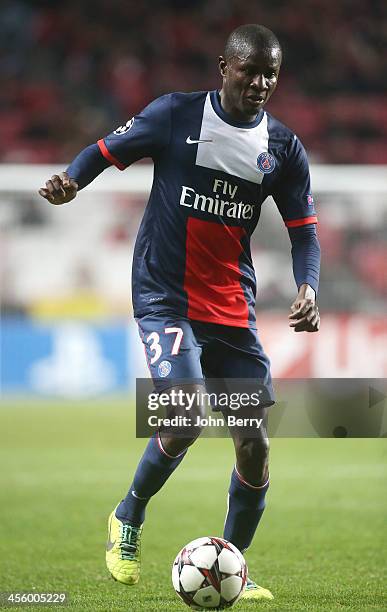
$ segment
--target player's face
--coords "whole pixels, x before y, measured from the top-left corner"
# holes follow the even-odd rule
[[[271,96],[277,85],[282,56],[279,48],[269,47],[261,50],[248,53],[243,57],[234,57],[227,61],[223,57],[219,57],[219,66],[223,81],[221,93],[221,101],[223,109],[238,121],[252,121]]]

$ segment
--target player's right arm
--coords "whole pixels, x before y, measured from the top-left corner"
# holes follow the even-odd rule
[[[40,195],[55,205],[67,203],[76,197],[78,191],[90,183],[106,168],[113,165],[122,170],[141,158],[148,157],[154,159],[163,152],[170,140],[171,126],[171,96],[170,94],[157,99],[150,104],[140,113],[96,144],[91,145],[85,149],[75,158],[66,171],[51,177],[39,191]]]
[[[53,176],[45,182],[45,187],[39,189],[39,194],[51,203],[55,205],[60,205],[69,202],[75,198],[79,190],[86,186],[91,182],[106,168],[111,165],[110,161],[106,160],[103,156],[98,146],[95,144],[89,146],[79,153],[70,165],[65,172]]]
[[[70,178],[67,172],[63,172],[58,175],[53,175],[50,179],[45,182],[45,187],[39,189],[38,193],[49,202],[54,205],[60,205],[69,202],[76,197],[78,189],[78,185],[74,180]]]

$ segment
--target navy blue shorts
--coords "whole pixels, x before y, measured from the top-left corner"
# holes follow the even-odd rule
[[[189,320],[165,313],[158,313],[145,316],[137,320],[140,335],[144,345],[148,365],[156,390],[160,392],[174,385],[174,380],[188,379],[198,381],[206,379],[252,379],[264,386],[267,391],[267,406],[275,402],[270,371],[270,362],[259,340],[257,330]]]

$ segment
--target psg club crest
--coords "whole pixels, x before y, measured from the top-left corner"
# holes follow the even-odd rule
[[[263,152],[258,156],[257,161],[257,166],[260,171],[265,174],[269,174],[269,173],[273,172],[274,169],[276,164],[275,159],[270,153],[266,152]]]
[[[172,367],[170,362],[166,360],[164,360],[159,364],[158,369],[158,373],[160,377],[166,377],[171,371]]]

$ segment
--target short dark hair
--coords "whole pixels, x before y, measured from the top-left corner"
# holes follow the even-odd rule
[[[278,48],[282,55],[282,49],[278,39],[273,32],[264,26],[257,24],[247,24],[238,27],[230,34],[226,42],[224,53],[225,59],[228,60],[234,57],[240,57],[252,51],[250,49],[273,48]]]

